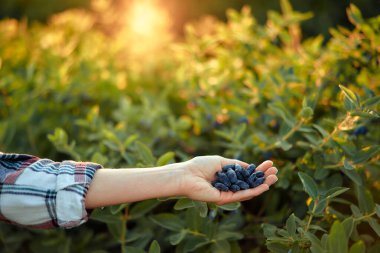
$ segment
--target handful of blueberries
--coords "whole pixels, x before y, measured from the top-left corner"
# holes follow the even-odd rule
[[[212,186],[216,188],[221,191],[229,191],[236,192],[240,190],[245,190],[250,188],[254,188],[260,185],[264,182],[265,178],[264,176],[264,172],[260,171],[255,172],[256,168],[255,164],[250,164],[246,169],[242,168],[239,164],[230,164],[223,167],[221,171],[216,172],[216,180],[212,182]]]

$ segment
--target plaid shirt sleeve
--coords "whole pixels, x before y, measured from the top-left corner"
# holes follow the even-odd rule
[[[96,170],[103,167],[98,164],[86,162],[65,161],[61,162],[54,162],[48,159],[41,159],[35,156],[20,154],[0,153],[0,220],[21,226],[32,228],[46,229],[58,227],[65,228],[72,228],[80,225],[88,220],[88,214],[85,208],[85,197]]]

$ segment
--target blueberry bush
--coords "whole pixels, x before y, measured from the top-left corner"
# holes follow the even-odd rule
[[[10,20],[0,21],[0,149],[7,152],[29,153],[56,160],[71,159],[97,162],[109,168],[148,167],[186,160],[198,155],[217,154],[257,163],[271,158],[279,170],[279,180],[274,188],[254,200],[221,206],[190,200],[184,197],[151,200],[95,209],[86,224],[70,230],[35,230],[0,224],[1,252],[150,252],[206,252],[343,253],[380,252],[380,193],[380,113],[380,16],[364,19],[356,6],[351,5],[347,13],[353,29],[339,28],[329,29],[332,37],[327,40],[320,36],[303,39],[299,23],[312,17],[312,13],[300,13],[293,10],[288,1],[282,0],[282,13],[269,12],[266,24],[260,26],[247,8],[227,11],[227,23],[216,21],[187,27],[184,42],[169,43],[157,52],[145,55],[146,61],[137,60],[120,37],[105,33],[95,14],[79,10],[65,12],[52,17],[47,25]]]

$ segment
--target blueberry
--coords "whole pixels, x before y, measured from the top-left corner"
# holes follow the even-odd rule
[[[223,191],[227,192],[229,190],[227,186],[222,183],[217,182],[216,184],[215,182],[215,188],[221,191]]]
[[[231,183],[228,178],[228,176],[224,173],[222,172],[218,172],[217,175],[217,180],[218,180],[222,183],[228,187],[232,184]]]
[[[240,173],[245,179],[249,177],[249,173],[239,165],[237,163],[235,166],[235,171]]]
[[[232,184],[236,183],[238,179],[237,180],[237,176],[235,172],[236,171],[234,171],[231,169],[227,171],[226,174],[227,175],[229,180]]]
[[[235,164],[231,164],[223,166],[222,171],[225,172],[226,172],[230,169],[235,169]]]
[[[256,171],[258,172],[255,172],[257,178],[265,177],[264,176],[264,172],[260,171]]]
[[[254,187],[254,182],[256,179],[256,173],[253,173],[253,174],[249,176],[249,177],[246,181],[251,189],[252,188]]]
[[[242,174],[238,171],[235,171],[236,175],[238,180],[240,180],[244,181],[245,179]]]
[[[361,126],[357,128],[353,131],[353,135],[357,136],[361,135],[365,135],[368,131],[367,127],[365,126]]]
[[[249,184],[243,181],[239,180],[238,180],[236,184],[237,185],[239,186],[241,190],[244,190],[249,189]]]
[[[232,192],[236,192],[240,190],[240,187],[238,185],[234,184],[229,187]]]
[[[253,172],[254,172],[256,168],[255,164],[251,164],[246,168],[248,169],[246,169],[250,176]]]
[[[265,178],[261,177],[263,178],[256,178],[256,179],[253,183],[253,187],[256,187],[260,185],[264,182]]]
[[[239,118],[239,123],[241,123],[248,124],[249,122],[248,117],[244,116]]]

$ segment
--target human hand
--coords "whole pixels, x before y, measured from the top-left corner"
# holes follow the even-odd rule
[[[230,191],[226,192],[222,192],[212,186],[211,183],[215,178],[215,173],[222,170],[222,167],[228,164],[233,164],[237,163],[244,168],[248,167],[249,164],[235,159],[229,159],[219,156],[198,156],[186,162],[187,164],[183,184],[183,188],[186,196],[194,200],[209,202],[213,202],[219,205],[235,202],[248,200],[258,196],[269,189],[270,186],[275,183],[278,179],[276,175],[277,169],[273,167],[273,162],[269,160],[262,163],[257,167],[256,171],[263,171],[265,174],[265,180],[263,184],[255,188],[239,191],[234,193]]]

